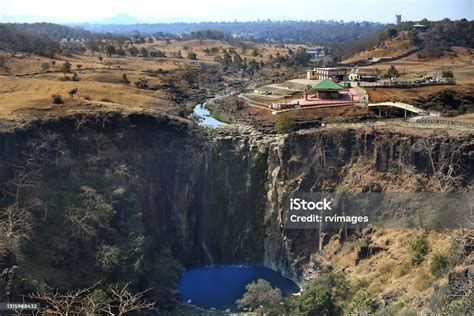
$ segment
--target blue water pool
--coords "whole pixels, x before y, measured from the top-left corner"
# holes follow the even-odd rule
[[[264,267],[252,266],[211,266],[207,267],[194,268],[186,270],[179,280],[178,286],[181,299],[185,301],[189,300],[195,305],[208,309],[213,307],[219,310],[228,310],[235,311],[237,308],[235,301],[243,296],[246,285],[258,279],[264,279],[271,283],[273,287],[279,288],[285,296],[299,291],[298,286],[291,280],[282,276],[277,272]]]

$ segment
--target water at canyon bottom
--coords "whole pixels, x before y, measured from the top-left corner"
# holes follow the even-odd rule
[[[271,283],[272,287],[278,287],[284,296],[300,291],[298,285],[291,280],[282,276],[278,272],[264,267],[254,266],[210,266],[206,267],[194,268],[186,270],[180,279],[178,285],[180,296],[183,301],[190,301],[194,305],[208,309],[215,308],[218,310],[227,310],[236,311],[237,307],[235,301],[241,298],[245,291],[245,286],[250,283],[259,279],[263,279]]]
[[[200,124],[212,127],[216,127],[226,125],[226,124],[212,117],[210,111],[203,105],[199,104],[197,105],[196,105],[194,109],[193,114],[200,118]]]

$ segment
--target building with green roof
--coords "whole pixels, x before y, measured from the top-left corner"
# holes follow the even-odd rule
[[[344,89],[342,86],[336,83],[330,79],[324,79],[312,84],[311,88],[309,92],[315,91],[316,93],[316,97],[320,99],[338,99],[340,98],[339,91]]]

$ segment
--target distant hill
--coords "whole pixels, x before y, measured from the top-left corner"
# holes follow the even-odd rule
[[[56,41],[66,38],[91,38],[96,35],[88,31],[81,28],[73,27],[51,23],[46,23],[42,22],[40,23],[26,23],[4,24],[4,25],[13,27],[19,30],[25,31],[29,33],[33,33],[42,34]]]
[[[131,16],[126,13],[122,13],[112,17],[98,21],[97,24],[101,24],[120,25],[130,25],[137,24],[141,23],[141,21]]]
[[[152,23],[112,25],[104,24],[84,24],[81,26],[90,31],[96,32],[127,35],[134,35],[137,31],[143,36],[155,35],[159,33],[180,34],[208,30],[213,30],[221,32],[227,35],[237,36],[251,40],[262,42],[275,42],[291,44],[320,44],[339,43],[351,40],[363,39],[367,34],[371,34],[386,27],[386,24],[363,21],[359,22],[313,21],[266,21],[240,22],[210,22],[188,23],[181,22],[175,23]]]

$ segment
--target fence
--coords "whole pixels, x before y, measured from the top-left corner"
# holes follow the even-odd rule
[[[425,86],[446,85],[454,85],[456,80],[452,79],[445,79],[441,82],[426,82],[404,81],[398,81],[370,82],[359,82],[358,85],[364,87],[373,87],[394,88],[413,88]]]

